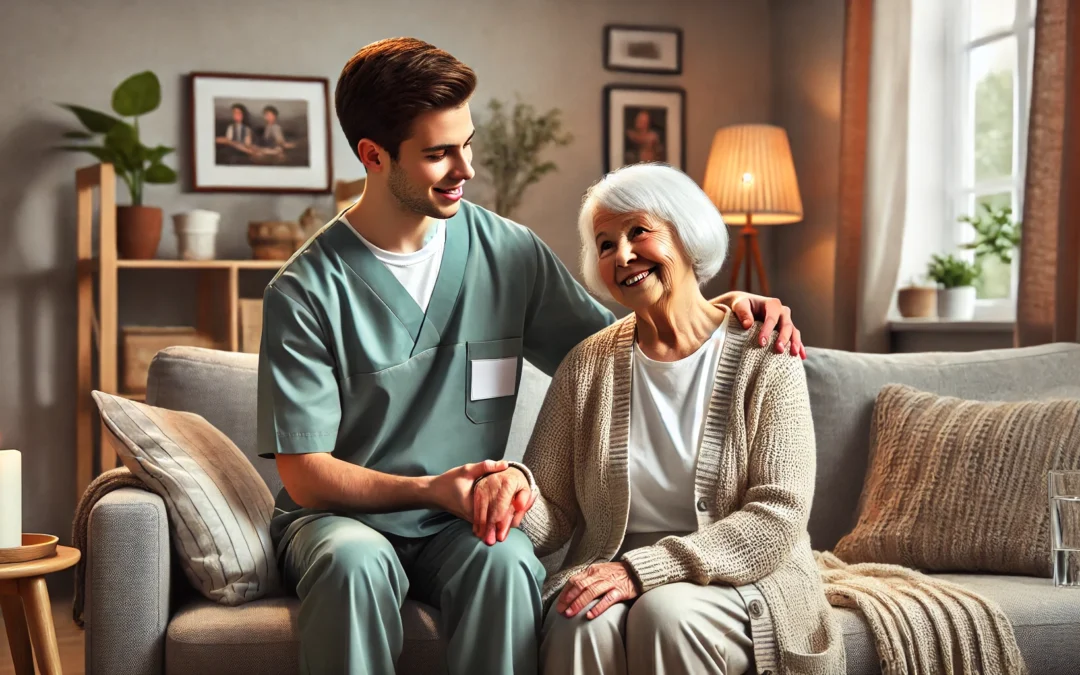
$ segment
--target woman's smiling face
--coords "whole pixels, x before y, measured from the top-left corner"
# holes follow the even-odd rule
[[[674,229],[668,223],[642,213],[615,214],[604,209],[597,209],[593,221],[599,275],[615,301],[635,311],[642,311],[667,297],[676,286],[690,282],[696,287],[697,283],[693,270]]]

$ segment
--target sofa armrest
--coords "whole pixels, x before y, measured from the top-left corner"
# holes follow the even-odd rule
[[[164,671],[164,651],[166,631],[170,615],[170,543],[167,516],[163,500],[154,493],[132,488],[122,488],[107,494],[94,505],[89,516],[87,546],[85,623],[86,627],[85,664],[87,675],[161,675]]]

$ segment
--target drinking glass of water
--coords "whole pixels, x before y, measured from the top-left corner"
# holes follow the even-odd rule
[[[1054,586],[1069,586],[1080,587],[1080,471],[1051,471],[1048,475],[1050,506],[1051,544],[1053,560]]]

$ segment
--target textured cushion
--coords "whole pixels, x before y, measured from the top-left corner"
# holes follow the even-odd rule
[[[268,526],[273,509],[273,498],[264,482],[236,446],[203,418],[195,414],[162,409],[96,391],[92,394],[100,409],[105,426],[113,433],[112,443],[125,466],[163,499],[168,514],[171,538],[180,564],[193,587],[208,599],[227,605],[241,604],[281,590]]]
[[[834,553],[845,561],[891,563],[928,570],[988,572],[1050,576],[1047,471],[1054,468],[1080,469],[1080,400],[1007,403],[969,401],[922,392],[906,386],[894,385],[883,388],[876,402],[871,428],[871,457],[856,528],[838,542]]]
[[[1031,577],[966,574],[940,574],[935,576],[964,586],[996,603],[1008,617],[1029,672],[1033,675],[1075,675],[1080,658],[1080,641],[1071,637],[1080,634],[1080,592],[1069,589],[1055,588],[1051,580]],[[881,672],[879,659],[867,623],[860,612],[848,609],[833,609],[844,635],[848,675],[875,675]]]
[[[166,674],[232,675],[246,675],[250,673],[293,675],[299,672],[299,640],[297,625],[300,603],[296,597],[257,600],[240,607],[231,608],[200,600],[188,604],[175,614],[168,628],[165,652]],[[397,672],[433,674],[446,673],[445,644],[439,631],[439,612],[426,605],[407,599],[401,609],[405,640]]]
[[[1080,398],[1080,344],[1052,344],[1023,348],[961,353],[864,354],[810,347],[804,364],[814,423],[818,459],[814,501],[808,528],[815,550],[831,550],[842,535],[850,531],[855,523],[857,505],[867,468],[871,419],[875,398],[882,387],[893,382],[946,396],[993,401],[1015,401],[1045,399],[1055,397]]]

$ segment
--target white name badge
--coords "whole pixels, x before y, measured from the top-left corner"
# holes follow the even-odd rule
[[[497,359],[477,359],[471,361],[471,385],[470,400],[474,401],[511,396],[515,394],[518,360],[517,356]]]

